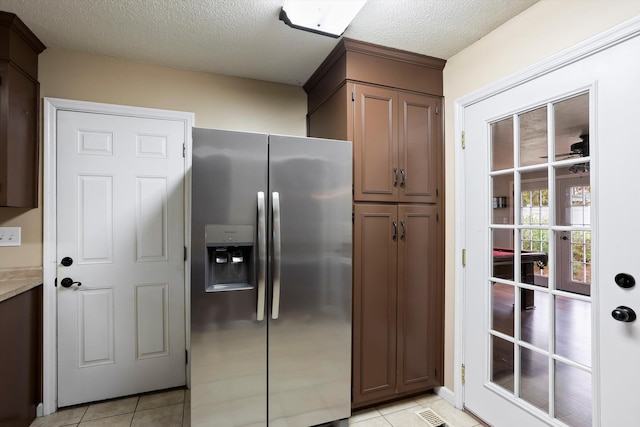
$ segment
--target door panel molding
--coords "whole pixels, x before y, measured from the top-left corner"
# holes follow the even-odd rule
[[[122,116],[176,121],[184,123],[185,136],[184,134],[185,152],[184,163],[185,171],[190,171],[191,163],[192,128],[195,120],[195,113],[80,101],[45,97],[43,101],[43,268],[43,416],[57,411],[57,362],[56,335],[57,301],[55,284],[57,259],[56,254],[56,185],[57,115],[58,111],[71,111]],[[190,248],[190,193],[190,176],[187,172],[184,179],[184,225],[185,247]],[[188,253],[185,265],[185,320],[190,318],[189,306],[190,270],[188,266],[190,255]],[[186,347],[189,348],[188,335],[189,323],[186,321],[187,333]],[[102,148],[109,149],[108,144]]]
[[[456,209],[455,218],[456,235],[454,245],[455,281],[454,364],[454,386],[455,406],[462,410],[464,402],[464,387],[462,375],[464,360],[464,291],[466,279],[463,263],[463,251],[466,247],[465,210],[465,153],[462,145],[465,126],[465,109],[472,105],[519,86],[626,41],[640,35],[640,17],[636,17],[550,57],[509,76],[496,81],[454,101],[454,126],[455,152],[454,163],[456,187],[454,196]],[[596,404],[595,419],[599,419],[599,408]],[[596,377],[594,384],[599,382],[597,369],[593,369]],[[594,367],[598,366],[600,360],[594,359],[592,363]]]

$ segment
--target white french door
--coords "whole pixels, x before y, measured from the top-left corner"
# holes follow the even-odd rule
[[[640,146],[637,142],[640,90],[640,37],[631,37],[464,107],[465,150],[464,155],[464,218],[466,258],[463,312],[465,381],[464,406],[494,426],[592,426],[635,425],[640,416],[635,385],[640,383],[640,322],[628,310],[640,310],[640,288],[619,286],[630,276],[640,277],[640,265],[635,258],[640,200],[632,193],[640,179]]]

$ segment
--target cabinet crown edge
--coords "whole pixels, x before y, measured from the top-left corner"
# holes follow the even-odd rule
[[[416,53],[355,40],[347,38],[342,38],[303,86],[306,93],[310,93],[323,78],[336,64],[344,55],[351,53],[356,53],[394,62],[400,62],[435,70],[442,72],[446,63],[446,60]],[[344,70],[346,79],[351,79],[346,70]]]
[[[47,48],[38,38],[16,14],[4,11],[0,11],[0,27],[7,27],[11,29],[23,39],[31,48],[36,54],[39,54]]]

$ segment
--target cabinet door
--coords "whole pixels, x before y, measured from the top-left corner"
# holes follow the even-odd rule
[[[400,118],[399,131],[399,170],[400,174],[399,195],[399,202],[435,203],[440,184],[440,178],[443,159],[441,153],[442,138],[440,106],[441,100],[437,97],[409,93],[399,92],[399,114]]]
[[[0,80],[2,84],[0,91],[0,151],[3,155],[0,161],[0,206],[31,208],[37,207],[38,199],[38,139],[37,135],[38,119],[38,84],[11,63],[4,61],[0,61]]]
[[[0,426],[29,426],[36,417],[36,407],[42,400],[42,373],[41,369],[42,345],[42,285],[0,302],[0,345]]]
[[[400,178],[398,165],[397,98],[397,92],[389,89],[363,85],[355,85],[354,134],[354,201],[397,201]]]
[[[399,393],[427,389],[439,384],[442,373],[442,290],[442,275],[441,224],[435,206],[399,205],[398,212],[400,234],[398,252],[398,372],[397,389]]]
[[[356,204],[354,208],[355,215],[354,228],[354,251],[353,346],[353,403],[356,407],[360,403],[395,395],[396,390],[396,295],[398,234],[397,229],[397,207],[393,205],[360,205]]]

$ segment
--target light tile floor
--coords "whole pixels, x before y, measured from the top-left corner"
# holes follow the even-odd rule
[[[416,397],[360,411],[354,412],[349,420],[349,425],[355,427],[425,427],[428,425],[416,415],[416,411],[423,409],[430,408],[446,421],[446,427],[481,427],[486,425],[466,413],[457,409],[439,396],[433,393],[428,393]]]
[[[186,427],[190,426],[189,411],[184,411],[185,405],[189,405],[189,392],[183,389],[179,389],[118,399],[65,409],[44,417],[36,418],[30,427],[61,427],[65,426],[92,427],[104,426],[115,427],[135,426],[140,427],[146,426],[161,427]]]
[[[189,390],[180,389],[119,399],[66,409],[45,417],[37,418],[30,427],[64,427],[68,426],[85,427],[110,426],[119,427],[131,426],[176,427],[190,427],[189,408]],[[420,409],[431,408],[447,422],[447,427],[480,427],[484,425],[469,415],[455,408],[446,401],[431,392],[416,397],[355,412],[349,420],[349,425],[355,427],[423,427],[428,426],[414,413]]]

